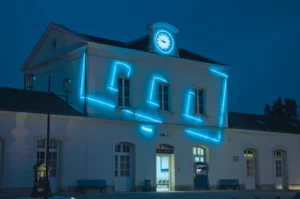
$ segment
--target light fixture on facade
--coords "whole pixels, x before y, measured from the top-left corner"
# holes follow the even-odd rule
[[[172,135],[168,133],[161,133],[160,135],[163,137],[170,137]]]
[[[27,86],[31,91],[35,86],[35,82],[36,78],[34,74],[28,74],[27,77]]]
[[[68,78],[64,78],[63,81],[63,90],[66,94],[66,101],[68,104],[68,94],[70,91],[71,84],[71,80]]]

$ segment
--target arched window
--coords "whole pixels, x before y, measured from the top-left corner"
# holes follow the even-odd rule
[[[206,162],[206,151],[204,147],[196,146],[197,147],[193,147],[193,157],[194,163],[199,162]]]

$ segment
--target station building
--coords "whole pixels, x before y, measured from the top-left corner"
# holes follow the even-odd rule
[[[2,95],[0,99],[0,167],[0,187],[4,192],[29,193],[33,184],[33,165],[46,159],[47,114],[50,113],[50,141],[49,145],[50,183],[52,192],[72,191],[76,188],[78,179],[105,179],[110,186],[109,191],[121,192],[128,191],[142,191],[146,179],[151,181],[152,191],[193,190],[199,188],[194,184],[198,174],[194,163],[203,163],[207,165],[206,171],[208,188],[215,189],[219,179],[238,179],[243,189],[300,189],[300,121],[293,119],[282,119],[250,114],[227,112],[227,81],[230,77],[228,66],[188,51],[177,46],[178,29],[167,23],[160,22],[148,26],[148,35],[129,42],[120,42],[78,33],[57,24],[50,24],[38,43],[21,69],[24,74],[24,89],[0,88]]]

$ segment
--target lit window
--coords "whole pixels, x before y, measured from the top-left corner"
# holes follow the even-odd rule
[[[125,107],[129,107],[130,105],[130,80],[125,78],[119,78],[118,81],[118,106]]]
[[[205,149],[202,147],[193,147],[193,154],[195,163],[198,162],[205,162]]]
[[[161,83],[160,85],[159,83],[159,96],[160,110],[163,110],[168,111],[169,109],[169,85],[165,83]]]
[[[202,89],[198,88],[196,89],[195,90],[195,113],[201,115],[205,114],[204,99],[205,101],[205,91]]]

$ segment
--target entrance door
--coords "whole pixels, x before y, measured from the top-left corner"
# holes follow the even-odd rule
[[[157,146],[156,153],[156,186],[157,184],[156,190],[159,191],[167,191],[174,190],[175,188],[175,172],[174,166],[175,162],[174,155],[174,147],[170,145],[165,144],[161,144]]]
[[[156,159],[156,177],[157,191],[169,191],[170,189],[170,168],[170,156],[167,154],[157,154]]]
[[[132,146],[129,144],[125,143],[121,143],[116,145],[115,150],[115,191],[118,192],[126,192],[131,191],[132,185]]]
[[[244,149],[244,157],[245,169],[245,185],[247,190],[254,190],[255,188],[255,164],[254,151],[250,149],[246,149],[245,151]]]
[[[59,141],[55,140],[50,140],[49,143],[49,156],[48,161],[49,159],[50,174],[49,178],[51,190],[52,193],[56,193],[58,190],[58,163],[59,145]],[[39,140],[37,144],[37,162],[45,162],[46,164],[46,140],[42,139],[44,140]]]
[[[283,152],[281,151],[274,151],[274,166],[275,170],[274,168],[275,174],[275,185],[276,189],[283,189],[283,168],[284,170],[283,165]]]

